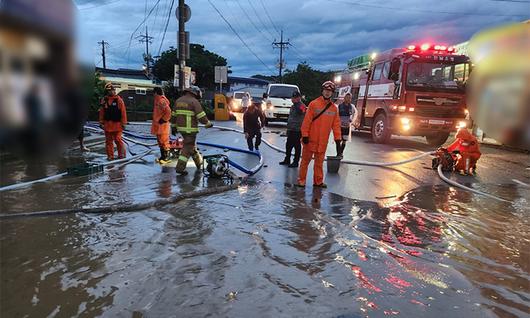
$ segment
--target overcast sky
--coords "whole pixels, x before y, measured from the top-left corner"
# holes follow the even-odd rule
[[[186,25],[192,43],[203,44],[207,49],[227,58],[235,76],[250,76],[256,74],[277,74],[279,51],[274,49],[271,43],[280,38],[279,30],[284,30],[284,36],[292,45],[285,53],[287,68],[294,68],[298,62],[305,60],[319,70],[339,70],[345,68],[348,60],[361,54],[428,41],[432,43],[454,44],[465,41],[479,30],[508,23],[530,19],[530,0],[317,0],[186,0],[192,11],[191,19]],[[78,6],[80,17],[85,29],[89,30],[88,42],[94,44],[94,64],[101,66],[101,52],[97,42],[103,40],[109,42],[107,53],[107,67],[141,69],[145,45],[134,38],[145,32],[145,24],[149,30],[149,35],[154,37],[149,51],[154,56],[172,46],[176,46],[177,21],[175,16],[176,0],[172,12],[168,11],[173,0],[75,0]],[[223,19],[222,14],[251,50],[246,47]],[[169,23],[164,40],[161,44],[168,15]],[[142,23],[147,16],[146,24]]]

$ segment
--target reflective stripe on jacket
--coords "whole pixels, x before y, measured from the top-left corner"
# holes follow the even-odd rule
[[[199,132],[198,123],[207,124],[209,121],[198,100],[192,96],[187,94],[177,99],[175,105],[175,109],[172,113],[173,118],[172,125],[177,128],[178,132],[182,134],[195,134]]]
[[[335,141],[341,139],[340,119],[337,106],[332,103],[330,107],[318,118],[314,122],[313,120],[319,113],[323,111],[328,103],[322,96],[310,102],[301,128],[302,136],[305,137],[309,137],[309,149],[313,152],[319,152],[321,153],[326,151],[330,132],[333,131]]]

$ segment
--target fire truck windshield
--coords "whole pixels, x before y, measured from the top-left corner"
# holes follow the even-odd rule
[[[407,77],[406,82],[409,89],[418,90],[425,90],[456,91],[463,92],[465,89],[465,85],[469,77],[470,67],[470,63],[451,64],[414,61],[408,65]]]

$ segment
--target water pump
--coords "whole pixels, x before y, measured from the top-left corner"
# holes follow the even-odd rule
[[[205,176],[216,178],[227,178],[231,179],[232,178],[230,170],[229,161],[227,156],[222,154],[217,154],[215,155],[209,155],[203,157],[203,172]]]

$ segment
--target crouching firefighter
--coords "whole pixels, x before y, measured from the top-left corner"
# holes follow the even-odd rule
[[[187,175],[186,166],[189,159],[191,156],[198,170],[201,168],[202,162],[202,157],[196,146],[196,136],[199,131],[198,124],[199,122],[205,125],[206,128],[210,128],[214,126],[208,119],[199,101],[202,97],[201,91],[195,87],[184,89],[184,95],[176,100],[174,111],[172,113],[172,133],[174,136],[178,132],[183,136],[183,147],[177,162],[176,168],[176,172],[181,175]]]

